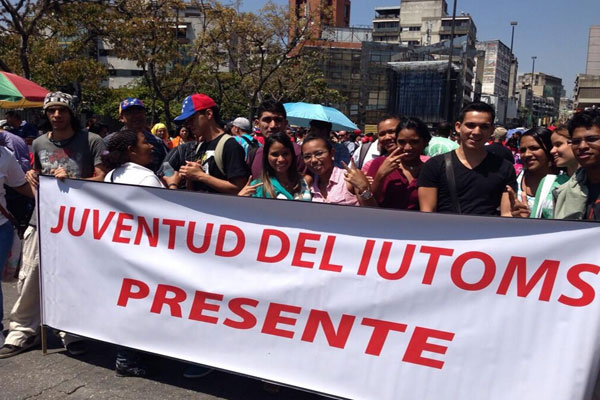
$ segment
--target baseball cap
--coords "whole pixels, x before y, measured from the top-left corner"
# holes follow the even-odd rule
[[[144,104],[140,99],[134,98],[126,98],[120,103],[119,110],[119,114],[122,114],[122,112],[131,107],[137,106],[142,108],[145,110],[146,108]]]
[[[242,117],[238,117],[232,121],[232,125],[237,127],[241,129],[246,132],[251,132],[252,130],[251,124],[249,120],[246,118]]]
[[[43,107],[44,110],[52,106],[60,106],[68,108],[73,114],[75,113],[74,109],[75,109],[73,100],[73,96],[69,94],[61,92],[52,92],[47,94],[44,100]]]
[[[184,121],[193,116],[196,112],[210,108],[216,106],[215,100],[204,94],[197,93],[186,97],[182,105],[182,111],[180,115],[173,120],[176,121]]]

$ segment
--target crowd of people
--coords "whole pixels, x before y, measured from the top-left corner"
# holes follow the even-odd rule
[[[333,132],[331,123],[314,119],[306,129],[289,127],[284,104],[269,100],[261,103],[253,122],[241,116],[226,124],[222,123],[219,107],[209,96],[197,93],[184,99],[181,114],[173,121],[178,124],[177,134],[171,137],[165,123],[147,126],[146,107],[140,99],[128,98],[120,102],[119,113],[123,128],[110,134],[99,123],[82,130],[71,95],[55,91],[46,97],[43,108],[52,130],[37,137],[13,112],[8,116],[14,132],[0,131],[0,270],[4,265],[15,237],[13,226],[24,225],[6,210],[9,190],[16,191],[21,200],[33,197],[40,173],[61,179],[71,178],[231,195],[432,212],[529,218],[550,218],[598,221],[600,216],[600,109],[577,112],[566,125],[533,128],[507,137],[506,129],[494,126],[495,110],[486,103],[475,102],[465,106],[454,125],[440,124],[432,137],[432,130],[418,118],[390,115],[379,120],[375,141],[363,140],[353,132]],[[39,343],[40,312],[37,220],[34,212],[20,232],[23,240],[21,268],[18,281],[18,299],[12,308],[6,337],[0,332],[0,358],[15,356]],[[117,354],[116,369],[119,375],[145,376],[147,372],[141,354],[121,348]],[[85,340],[61,331],[60,335],[68,352],[75,355],[86,351]],[[189,377],[205,376],[211,370],[191,365],[184,374]],[[28,143],[33,147],[31,164]],[[0,317],[3,311],[0,290]],[[102,127],[101,135],[92,132]]]

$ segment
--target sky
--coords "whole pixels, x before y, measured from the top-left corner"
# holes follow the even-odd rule
[[[510,47],[511,33],[510,21],[516,21],[513,51],[519,62],[519,74],[531,72],[532,66],[532,56],[536,56],[535,71],[557,76],[562,79],[568,97],[572,97],[575,78],[578,73],[585,73],[589,32],[590,25],[600,25],[600,0],[457,0],[457,16],[462,12],[471,14],[477,28],[477,40],[481,41],[498,39]],[[373,0],[353,0],[351,4],[351,25],[364,25],[371,26],[375,7],[399,5],[399,1]],[[252,0],[244,0],[241,9],[245,11],[256,11],[264,5],[266,1]],[[273,0],[275,4],[284,5],[289,4],[288,0]],[[448,4],[448,14],[452,13],[453,0],[446,0]]]

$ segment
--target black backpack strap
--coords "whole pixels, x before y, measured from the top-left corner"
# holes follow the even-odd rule
[[[359,158],[357,168],[360,169],[363,167],[364,161],[368,152],[368,151],[371,146],[373,142],[369,142],[367,143],[363,143],[363,144],[360,148]]]
[[[453,205],[454,209],[457,214],[461,214],[461,208],[458,199],[456,184],[453,167],[452,155],[453,151],[451,151],[444,154],[446,178],[450,195]]]

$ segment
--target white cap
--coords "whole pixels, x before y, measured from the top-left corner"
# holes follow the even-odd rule
[[[246,132],[251,132],[252,130],[251,124],[249,120],[247,118],[241,117],[237,117],[237,118],[233,120],[232,125],[237,127],[241,129]]]

